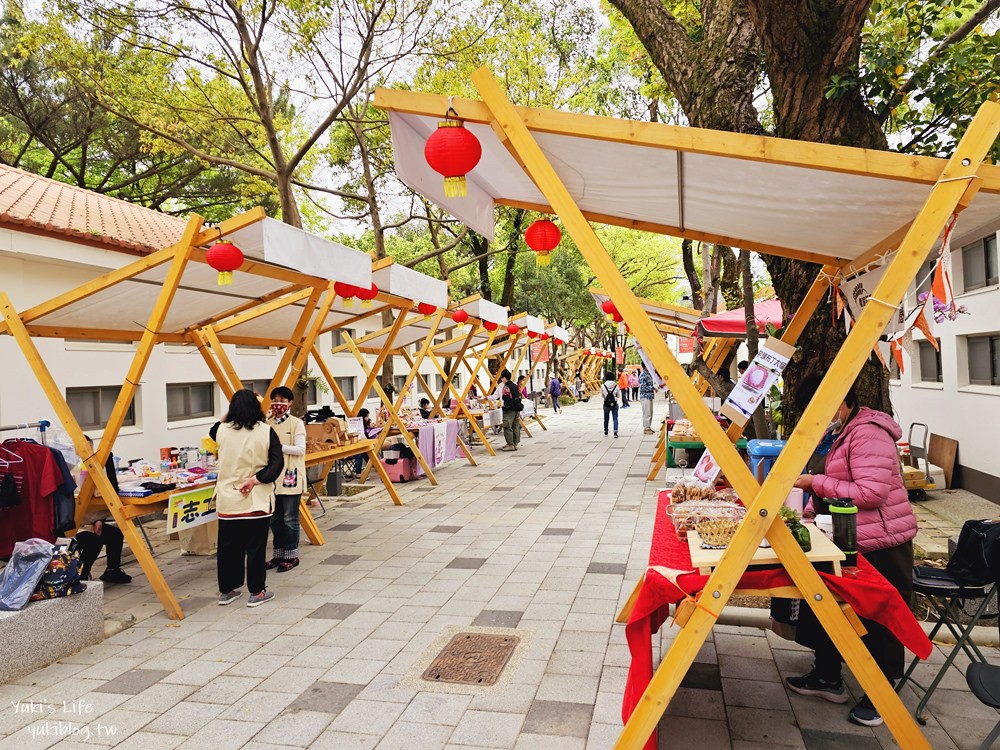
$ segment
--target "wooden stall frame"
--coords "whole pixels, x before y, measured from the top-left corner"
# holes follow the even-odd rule
[[[264,218],[263,209],[257,208],[222,222],[218,227],[204,228],[202,217],[192,214],[178,243],[103,275],[22,312],[16,311],[7,295],[0,291],[0,334],[11,333],[88,471],[76,501],[77,526],[93,503],[104,503],[117,524],[170,619],[183,619],[184,613],[133,521],[155,508],[143,498],[121,500],[103,470],[153,349],[157,343],[180,343],[195,346],[227,398],[243,385],[221,344],[239,343],[287,347],[270,386],[296,380],[335,297],[332,281],[246,258],[240,272],[288,281],[290,285],[251,301],[243,302],[178,333],[160,331],[189,261],[205,263],[205,251],[200,247]],[[91,449],[59,388],[34,344],[33,336],[100,338],[137,342],[136,350],[99,444]],[[170,265],[143,331],[82,329],[35,324],[36,320],[165,263]],[[218,333],[300,300],[308,300],[291,338],[287,342]],[[304,504],[299,507],[304,532],[315,546],[326,542]],[[380,478],[394,504],[403,504],[386,473],[378,466]],[[374,443],[366,441],[364,445],[343,446],[350,454],[373,451]],[[317,308],[321,314],[309,325]]]
[[[864,159],[855,150],[786,141],[768,152],[749,153],[762,139],[744,136],[737,139],[749,158],[805,164],[818,168],[929,181],[934,187],[902,240],[875,291],[764,483],[759,485],[723,431],[641,307],[582,212],[536,142],[525,121],[525,110],[517,111],[485,66],[471,75],[483,102],[454,102],[460,118],[488,122],[549,203],[544,209],[557,214],[604,288],[614,294],[619,310],[644,348],[740,496],[749,500],[749,513],[708,582],[685,627],[679,632],[615,745],[617,749],[641,747],[653,731],[765,534],[797,586],[902,747],[929,748],[928,742],[863,645],[849,620],[783,524],[772,522],[805,461],[817,445],[835,409],[854,380],[951,214],[969,201],[990,178],[996,189],[996,168],[980,165],[1000,132],[1000,103],[985,101],[943,171],[938,164],[921,174],[924,163],[908,162],[907,175],[900,174],[900,162],[874,152],[864,152]],[[683,134],[685,149],[732,154],[735,146],[714,132],[691,129]],[[416,99],[440,109],[437,97],[380,91],[375,102],[383,108],[414,112]],[[592,118],[586,124],[610,139],[636,140],[635,124]],[[827,265],[844,265],[844,259],[790,249],[769,247],[762,251],[817,261]],[[551,120],[564,125],[554,131],[580,133],[574,115],[551,113]],[[761,250],[735,237],[728,244]],[[668,233],[683,237],[691,234],[672,227]],[[976,180],[978,170],[987,174]]]

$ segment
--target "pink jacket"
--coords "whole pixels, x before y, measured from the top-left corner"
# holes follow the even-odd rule
[[[859,551],[868,552],[897,546],[913,539],[917,531],[917,523],[904,486],[897,456],[895,441],[901,437],[901,428],[889,415],[863,406],[834,442],[827,456],[824,474],[813,476],[813,491],[822,498],[850,498],[858,509],[857,520],[857,542]]]

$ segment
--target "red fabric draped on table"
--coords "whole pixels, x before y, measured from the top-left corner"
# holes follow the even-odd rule
[[[625,630],[631,656],[631,663],[624,693],[622,710],[623,720],[627,721],[652,677],[653,671],[652,636],[669,616],[668,605],[680,602],[688,594],[696,596],[708,582],[709,576],[683,572],[693,570],[687,543],[678,540],[672,523],[665,513],[665,508],[669,503],[669,491],[662,491],[659,497],[648,565],[671,570],[677,585],[655,570],[648,570]],[[859,554],[857,577],[842,577],[820,572],[821,577],[832,592],[850,605],[859,616],[878,622],[889,628],[905,647],[923,659],[930,655],[932,644],[896,590]],[[763,589],[795,585],[785,569],[750,569],[740,580],[739,588]],[[656,750],[655,735],[646,743],[645,750]]]

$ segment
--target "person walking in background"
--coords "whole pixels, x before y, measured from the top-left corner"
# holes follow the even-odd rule
[[[655,388],[653,378],[646,365],[644,363],[638,375],[639,386],[638,389],[638,396],[640,403],[642,413],[643,429],[643,433],[648,435],[655,433],[651,427],[653,415],[653,401],[655,394]]]
[[[557,414],[559,411],[559,398],[561,394],[561,384],[558,378],[553,374],[548,389],[553,411]]]
[[[634,401],[638,400],[639,396],[639,389],[640,385],[638,373],[633,370],[629,375],[629,386],[631,390],[631,400]]]
[[[269,525],[274,508],[274,484],[285,466],[281,442],[272,428],[267,424],[257,396],[251,390],[241,389],[234,394],[223,422],[214,424],[209,434],[218,446],[218,478],[215,490],[218,524],[217,572],[220,594],[219,605],[227,606],[241,597],[240,587],[245,579],[250,593],[246,606],[256,607],[272,599],[274,594],[266,590],[266,550]]]
[[[499,450],[507,452],[518,450],[518,445],[520,441],[520,413],[523,409],[521,390],[519,386],[511,380],[511,372],[505,369],[501,372],[503,429],[506,444]]]
[[[621,396],[622,408],[629,408],[628,389],[629,391],[629,379],[628,375],[624,369],[622,369],[617,380],[617,385]]]
[[[577,400],[581,400],[584,395],[584,385],[580,370],[578,370],[575,376],[573,386],[574,392],[574,396]]]
[[[288,387],[281,386],[272,390],[270,411],[267,422],[281,441],[284,461],[284,469],[277,483],[275,494],[275,509],[270,524],[272,535],[273,552],[272,559],[265,565],[268,570],[276,568],[278,572],[288,572],[299,565],[298,549],[300,534],[299,510],[302,496],[306,491],[306,469],[305,464],[306,434],[304,422],[290,413],[295,393]]]
[[[615,375],[613,370],[608,370],[605,377],[605,380],[601,387],[601,396],[603,401],[604,431],[605,436],[608,436],[609,415],[613,415],[614,438],[618,438],[619,422],[619,413],[618,398],[622,395],[619,387],[615,379]]]

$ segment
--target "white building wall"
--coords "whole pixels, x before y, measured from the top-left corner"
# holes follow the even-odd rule
[[[966,293],[963,289],[962,247],[997,231],[1000,224],[961,234],[961,216],[952,243],[953,280],[957,304],[966,306],[971,314],[938,324],[931,322],[933,334],[941,340],[942,383],[921,382],[919,361],[911,361],[904,355],[905,370],[899,378],[890,381],[890,393],[897,420],[903,428],[905,440],[911,422],[927,423],[931,432],[960,441],[958,459],[961,486],[1000,503],[1000,386],[969,385],[969,372],[965,336],[1000,333],[1000,286],[996,285]],[[908,306],[916,302],[915,283],[908,293]],[[913,331],[916,342],[924,338],[918,331]]]
[[[0,291],[6,292],[19,312],[135,260],[133,255],[94,248],[50,237],[0,229]],[[123,427],[113,451],[123,459],[144,458],[156,462],[161,447],[197,446],[212,424],[225,412],[225,402],[220,389],[215,390],[215,417],[173,422],[167,420],[166,386],[170,383],[205,382],[214,380],[199,353],[191,348],[159,344],[154,348],[136,399],[136,426]],[[64,395],[67,388],[89,386],[121,386],[135,352],[134,344],[67,341],[60,339],[35,339],[35,344]],[[15,341],[8,335],[0,335],[0,426],[48,419],[58,425],[51,407]],[[224,347],[243,381],[271,379],[280,357],[277,351],[251,351],[228,344]],[[366,379],[362,370],[351,354],[327,355],[327,363],[334,377],[354,377],[358,389]],[[436,371],[429,362],[419,368],[432,387],[436,387]],[[318,350],[327,354],[332,348],[332,334],[327,333],[318,340]],[[318,393],[319,405],[329,405],[339,412],[332,393]],[[381,327],[377,316],[367,328],[356,326],[357,338]],[[404,375],[410,370],[401,356],[394,359],[395,374]],[[422,393],[415,389],[407,399],[414,407]],[[88,430],[88,436],[99,438],[101,430]],[[369,407],[377,406],[377,400],[368,401]],[[0,439],[12,434],[0,432]]]

